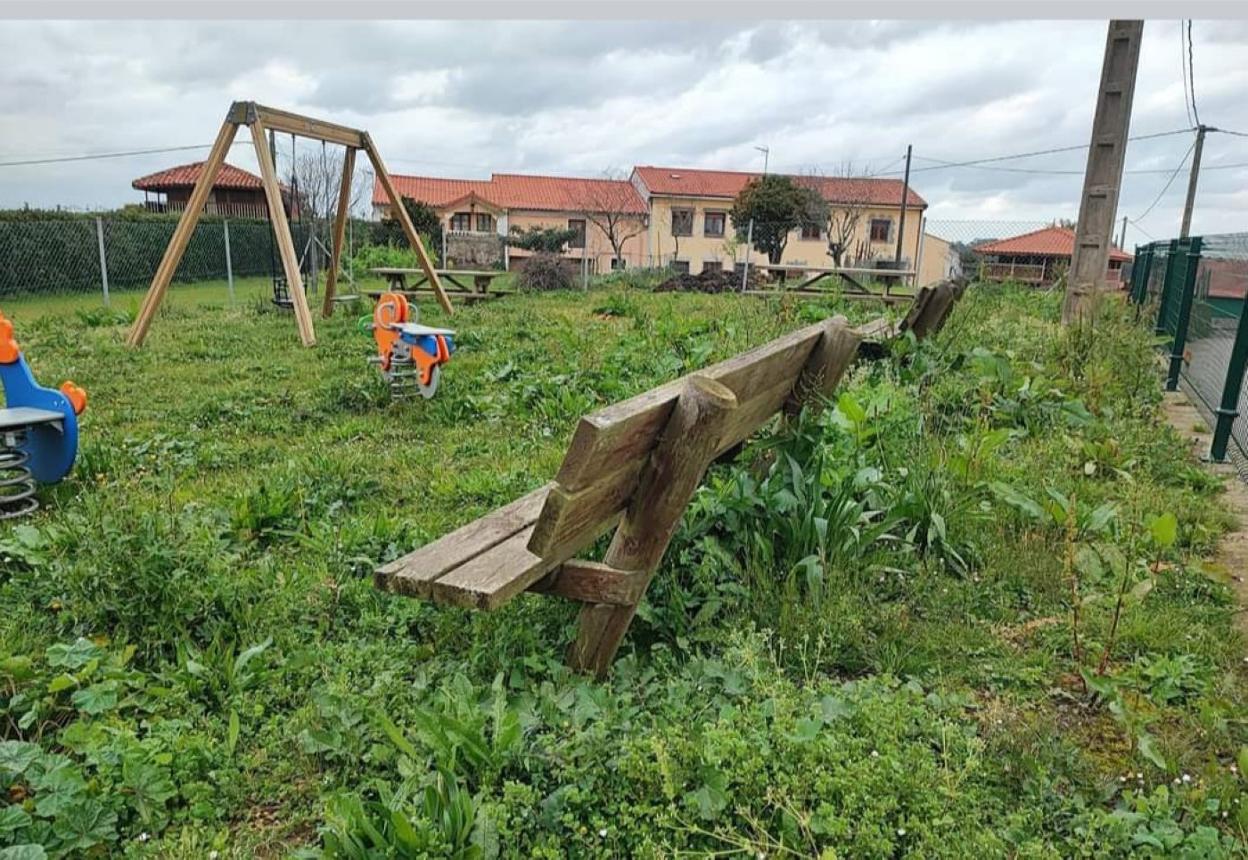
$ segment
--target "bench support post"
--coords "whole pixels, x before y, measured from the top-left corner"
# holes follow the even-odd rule
[[[706,377],[690,377],[641,476],[640,483],[606,553],[603,564],[620,571],[637,571],[636,598],[630,605],[588,604],[580,612],[578,635],[569,652],[568,662],[575,670],[605,677],[645,590],[657,568],[689,502],[720,443],[724,423],[737,407],[737,398],[729,388]]]

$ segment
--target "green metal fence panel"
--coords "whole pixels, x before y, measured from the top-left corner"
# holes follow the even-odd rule
[[[1170,303],[1173,307],[1173,328],[1169,330],[1171,334],[1170,361],[1166,388],[1170,391],[1177,391],[1184,358],[1192,306],[1196,287],[1197,271],[1201,255],[1202,237],[1192,237],[1180,241],[1180,247],[1175,257],[1175,285],[1174,296]]]
[[[1202,236],[1202,253],[1196,269],[1195,286],[1181,372],[1187,389],[1216,418],[1211,457],[1216,460],[1225,460],[1232,444],[1248,459],[1248,391],[1243,390],[1245,367],[1248,363],[1248,315],[1245,304],[1248,300],[1248,233]]]
[[[1170,242],[1167,251],[1166,265],[1162,278],[1158,304],[1158,315],[1155,330],[1157,334],[1168,334],[1172,337],[1177,326],[1179,307],[1181,300],[1180,289],[1181,285],[1180,281],[1184,268],[1183,256],[1187,245],[1176,239]]]

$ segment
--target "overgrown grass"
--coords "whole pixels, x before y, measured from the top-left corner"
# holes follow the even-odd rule
[[[295,850],[332,856],[657,856],[741,852],[771,856],[1218,856],[1244,853],[1245,671],[1226,574],[1201,565],[1224,523],[1214,484],[1158,421],[1158,380],[1148,333],[1113,311],[1089,338],[1060,332],[1054,296],[975,286],[938,339],[853,371],[836,406],[755,442],[737,462],[716,467],[697,497],[627,640],[612,680],[600,685],[567,673],[560,658],[573,629],[575,606],[531,596],[484,616],[376,593],[371,569],[550,479],[578,416],[839,310],[863,321],[876,309],[626,290],[515,297],[425,318],[457,327],[460,347],[434,400],[395,406],[365,359],[371,346],[350,312],[318,324],[318,348],[298,349],[292,320],[268,307],[261,281],[248,301],[186,301],[222,288],[178,288],[141,352],[124,348],[125,318],[73,313],[69,301],[4,305],[41,380],[76,379],[92,396],[75,475],[44,493],[45,511],[0,533],[0,845],[41,844],[49,856],[281,856]]]

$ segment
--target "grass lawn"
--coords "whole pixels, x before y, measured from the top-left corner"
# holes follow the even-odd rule
[[[584,293],[515,296],[459,309],[452,319],[427,302],[421,320],[458,329],[458,350],[434,399],[392,405],[356,323],[364,304],[317,322],[318,347],[300,349],[292,318],[269,305],[267,279],[240,280],[231,304],[223,283],[176,285],[140,352],[123,345],[139,294],[115,295],[109,313],[80,296],[3,303],[43,384],[74,378],[90,395],[78,465],[35,517],[0,525],[0,858],[51,856],[605,857],[740,854],[755,856],[1238,856],[1246,846],[1239,768],[1248,767],[1243,650],[1226,573],[1202,565],[1224,523],[1216,482],[1192,463],[1158,417],[1159,386],[1149,333],[1115,308],[1090,338],[1060,331],[1056,296],[974,286],[940,337],[852,371],[837,406],[751,446],[739,461],[716,467],[697,496],[605,684],[572,675],[561,665],[577,609],[556,599],[524,596],[492,615],[445,609],[375,591],[372,569],[550,480],[579,416],[838,311],[860,322],[880,312],[874,304],[649,293],[617,285]]]

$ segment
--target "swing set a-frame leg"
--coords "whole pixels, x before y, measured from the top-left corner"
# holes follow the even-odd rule
[[[127,339],[127,344],[133,348],[142,345],[148,330],[196,227],[210,192],[228,151],[234,140],[238,125],[227,118],[221,128],[175,229]]]
[[[304,346],[312,346],[316,343],[312,319],[302,281],[298,257],[294,246],[285,212],[271,152],[267,145],[264,126],[259,118],[253,118],[249,125],[259,164],[262,182],[269,208],[272,228],[276,239],[301,340]]]
[[[346,223],[349,212],[351,187],[354,170],[356,152],[355,148],[347,146],[344,158],[338,206],[333,228],[331,259],[327,276],[323,300],[322,317],[328,319],[333,313],[338,275],[342,260],[343,243]]]

